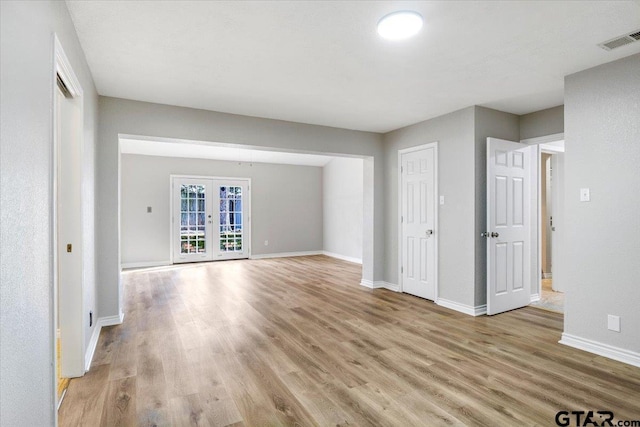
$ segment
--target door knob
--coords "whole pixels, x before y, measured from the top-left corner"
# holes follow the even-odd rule
[[[499,237],[499,233],[495,232],[492,232],[490,236],[490,237],[495,238]]]
[[[430,230],[426,230],[426,235],[429,236],[433,235],[434,233],[432,229],[428,229]]]
[[[489,232],[482,232],[481,234],[481,238],[482,237],[488,238],[489,236]]]

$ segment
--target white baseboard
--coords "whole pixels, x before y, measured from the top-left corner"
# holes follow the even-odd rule
[[[398,285],[383,281],[373,281],[365,279],[361,279],[360,285],[372,289],[378,289],[382,288],[397,292],[401,292]]]
[[[281,253],[259,254],[250,255],[250,259],[254,260],[271,258],[275,258],[294,257],[303,256],[322,255],[324,251],[305,251],[301,252],[289,252]]]
[[[578,349],[625,363],[638,367],[640,367],[640,353],[617,347],[565,333],[563,333],[559,343]]]
[[[530,295],[530,302],[535,302],[540,300],[541,298],[540,294],[536,294],[538,293]]]
[[[481,305],[477,306],[472,306],[441,298],[437,298],[436,303],[441,306],[469,315],[474,316],[486,315],[487,310],[486,304]]]
[[[121,265],[121,269],[140,268],[146,268],[155,267],[168,266],[172,265],[171,261],[167,260],[165,261],[144,262],[122,263]]]
[[[122,323],[124,319],[124,313],[120,313],[119,315],[104,317],[97,319],[92,335],[85,353],[85,372],[89,371],[99,338],[102,327],[117,325]]]
[[[360,264],[362,264],[362,259],[360,258],[351,257],[339,254],[326,251],[321,252],[327,256],[334,258],[339,259],[350,262]]]

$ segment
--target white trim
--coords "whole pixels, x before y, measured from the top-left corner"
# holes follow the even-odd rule
[[[436,304],[437,304],[443,307],[457,311],[468,315],[475,316],[485,315],[487,312],[487,308],[486,304],[481,305],[477,306],[472,306],[441,298],[436,299]]]
[[[342,260],[354,263],[361,264],[362,264],[362,259],[360,258],[351,257],[339,254],[326,251],[322,251],[323,255]]]
[[[541,298],[540,294],[539,293],[535,293],[530,295],[530,302],[536,302],[540,300]]]
[[[55,59],[56,65],[55,70],[61,77],[70,94],[74,98],[83,96],[83,90],[77,77],[72,67],[56,34],[54,34],[54,43]],[[55,86],[55,79],[54,84]]]
[[[439,157],[438,156],[438,140],[434,142],[408,148],[398,150],[397,170],[398,190],[398,234],[397,238],[398,246],[398,262],[397,266],[398,274],[398,284],[392,286],[399,292],[403,292],[403,272],[402,268],[403,264],[402,241],[402,223],[400,219],[402,215],[402,155],[412,152],[432,148],[434,149],[434,199],[435,204],[434,215],[434,233],[433,238],[435,238],[435,270],[434,274],[435,280],[435,286],[434,301],[438,301],[438,293],[439,289],[438,278],[438,271],[439,257],[438,253],[439,241],[439,230],[438,225],[439,201],[438,172]]]
[[[92,361],[99,339],[102,327],[111,326],[122,324],[124,317],[124,313],[119,314],[121,315],[104,317],[98,319],[95,326],[88,346],[85,353],[85,372],[88,372],[90,369]]]
[[[360,285],[368,288],[373,289],[375,288],[374,282],[370,280],[366,279],[362,278],[364,279],[361,279]]]
[[[396,284],[388,282],[382,281],[378,282],[374,282],[374,287],[379,288],[384,288],[394,292],[401,292],[400,287]]]
[[[640,353],[606,344],[565,333],[563,333],[559,343],[564,345],[612,359],[638,367],[640,367]]]
[[[172,265],[170,260],[163,261],[141,262],[125,263],[121,264],[121,270],[125,269],[136,268],[144,268],[155,267],[170,266]]]
[[[252,254],[248,259],[255,260],[272,258],[276,258],[295,257],[304,256],[323,255],[323,251],[302,251],[298,252],[273,253],[267,254]]]
[[[520,143],[531,145],[536,145],[559,141],[565,139],[564,133],[553,134],[544,136],[531,138],[520,140]]]

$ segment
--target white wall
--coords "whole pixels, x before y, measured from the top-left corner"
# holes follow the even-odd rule
[[[640,115],[640,53],[620,60],[565,77],[565,233],[561,259],[570,267],[562,272],[566,291],[565,310],[565,335],[634,352],[640,365]],[[621,316],[621,333],[607,330],[607,314]],[[579,202],[579,188],[591,188],[591,202]]]
[[[364,236],[365,241],[364,248],[371,253],[363,266],[363,277],[369,280],[381,280],[384,266],[383,215],[384,204],[382,136],[378,134],[250,117],[179,107],[104,97],[99,98],[99,143],[97,147],[97,170],[98,204],[97,208],[98,266],[98,274],[101,279],[98,296],[100,312],[115,315],[119,314],[119,267],[120,263],[118,231],[119,134],[123,134],[239,144],[252,147],[270,147],[293,151],[362,156],[367,157],[365,168],[366,184],[372,191],[365,190],[365,205],[373,208],[373,215],[367,216],[364,225],[372,231]]]
[[[84,90],[84,128],[83,203],[84,229],[83,246],[85,303],[88,309],[93,306],[95,293],[93,214],[94,210],[93,159],[97,110],[97,96],[90,73],[64,2],[52,1],[26,2],[1,1],[0,6],[0,203],[2,209],[0,228],[0,360],[0,418],[2,425],[19,426],[52,425],[55,417],[54,406],[53,338],[53,313],[51,263],[52,259],[51,240],[52,233],[51,172],[53,123],[52,110],[54,82],[53,75],[53,32],[57,34]],[[86,337],[92,335],[87,322]]]
[[[323,167],[323,233],[324,251],[334,256],[340,257],[355,262],[362,262],[363,243],[363,160],[352,158],[335,158]]]
[[[121,162],[121,248],[123,265],[145,263],[170,263],[170,175],[188,175],[251,178],[251,249],[252,255],[293,252],[322,251],[322,167],[265,164],[261,163],[243,163],[224,161],[123,154]],[[152,207],[152,213],[147,213],[147,207]],[[263,245],[265,240],[269,242],[268,246]]]

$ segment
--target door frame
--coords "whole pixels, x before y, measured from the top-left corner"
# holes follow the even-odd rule
[[[534,259],[536,264],[535,269],[536,274],[532,276],[532,283],[531,290],[535,289],[538,292],[531,294],[530,298],[531,302],[540,301],[542,294],[542,274],[541,270],[542,260],[542,210],[541,196],[542,194],[540,169],[542,153],[554,154],[555,153],[564,152],[564,150],[556,149],[549,147],[542,147],[543,145],[565,140],[564,133],[557,133],[544,136],[521,140],[520,142],[527,145],[538,145],[537,156],[536,154],[535,176],[532,182],[536,184],[536,188],[532,188],[536,195],[536,214],[537,218],[532,218],[532,224],[536,232],[536,237],[537,255]],[[556,265],[560,260],[552,251],[552,265]]]
[[[432,236],[435,240],[434,246],[435,250],[435,260],[434,265],[435,269],[434,273],[435,281],[434,303],[437,303],[439,294],[438,266],[439,262],[439,257],[438,253],[439,241],[438,214],[439,208],[438,165],[439,161],[438,156],[438,141],[398,150],[397,170],[398,190],[398,214],[397,218],[398,228],[398,235],[397,239],[398,249],[398,288],[400,292],[404,292],[403,287],[403,271],[404,257],[402,239],[402,228],[403,224],[401,220],[403,214],[402,181],[402,157],[404,154],[427,149],[434,149],[434,230],[434,235]]]
[[[248,211],[246,224],[244,225],[246,233],[246,242],[248,242],[247,255],[248,260],[251,256],[251,229],[252,225],[251,202],[251,178],[245,177],[227,177],[207,176],[197,175],[169,174],[169,197],[170,201],[169,206],[170,211],[169,230],[170,239],[169,252],[170,265],[174,265],[174,195],[173,193],[174,179],[185,179],[226,180],[241,180],[247,182],[247,194],[245,198],[245,205]]]
[[[59,301],[58,296],[61,286],[65,287],[64,283],[59,283],[59,255],[58,250],[59,238],[58,234],[59,222],[58,202],[59,168],[61,144],[58,133],[58,120],[57,93],[58,89],[57,80],[58,74],[72,97],[77,98],[79,105],[79,117],[77,133],[82,148],[84,113],[83,90],[56,33],[53,33],[53,59],[51,79],[52,108],[51,119],[51,153],[50,178],[51,186],[49,190],[51,211],[50,230],[51,235],[50,248],[52,255],[50,267],[51,281],[52,285],[50,289],[51,327],[52,375],[53,379],[52,400],[55,404],[54,417],[56,426],[58,423],[57,412],[64,396],[58,400],[57,391],[57,371],[58,367],[57,348],[57,336],[59,312],[58,307]],[[82,303],[80,309],[80,318],[66,328],[72,327],[72,331],[67,331],[79,347],[75,349],[81,356],[80,363],[72,368],[74,372],[83,375],[86,371],[86,356],[84,346],[84,325],[83,321],[84,305],[84,267],[82,267],[82,276],[80,282]],[[82,248],[79,255],[81,260],[84,251]],[[85,220],[80,212],[81,223]],[[81,193],[80,198],[81,207],[83,202]],[[80,248],[84,247],[80,244]]]

